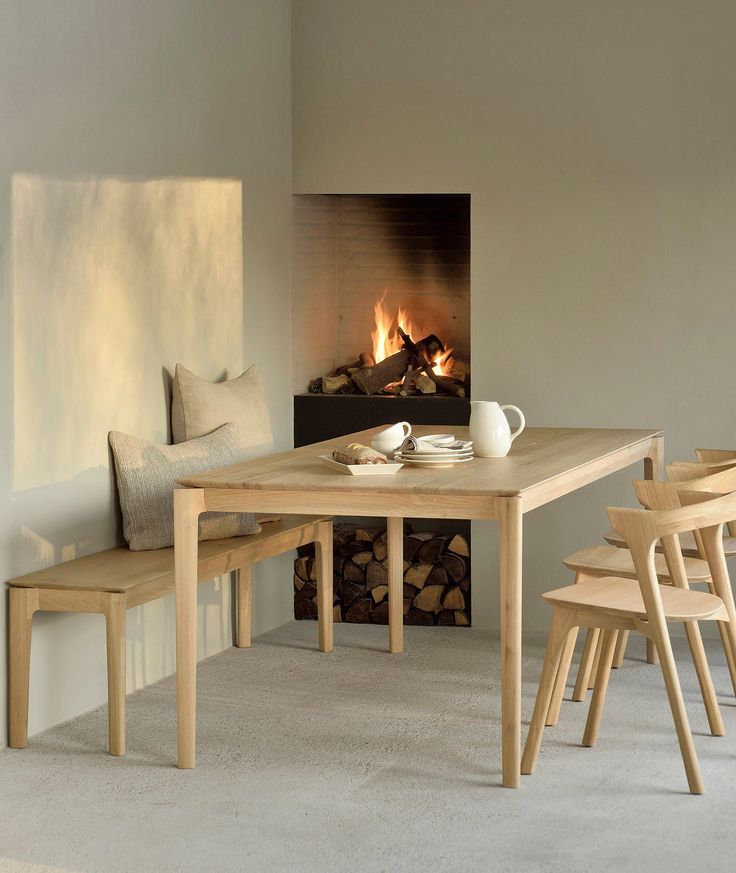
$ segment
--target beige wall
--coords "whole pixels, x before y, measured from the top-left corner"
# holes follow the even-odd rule
[[[179,360],[209,378],[239,373],[244,364],[257,361],[267,387],[277,445],[287,447],[291,442],[290,363],[271,338],[289,333],[290,145],[289,3],[278,0],[120,3],[109,0],[28,3],[4,0],[0,14],[0,276],[0,579],[113,545],[120,533],[106,443],[106,430],[116,427],[157,441],[167,437],[165,374]],[[102,703],[106,697],[103,619],[89,616],[39,615],[34,624],[30,725],[31,733]],[[173,670],[173,605],[170,598],[129,612],[129,690],[155,680]],[[260,567],[254,604],[256,634],[291,617],[291,576],[288,557]],[[229,583],[227,578],[200,586],[200,655],[215,653],[230,643]],[[5,730],[5,692],[0,687],[0,724]]]
[[[736,59],[732,46],[736,9],[732,2],[676,0],[557,0],[550,2],[475,0],[296,0],[292,5],[293,63],[294,176],[295,192],[470,192],[472,196],[472,341],[474,396],[519,404],[532,425],[664,427],[668,459],[690,456],[694,445],[736,445],[736,390],[732,385],[736,256],[736,115],[732,112]],[[537,594],[563,578],[558,558],[574,547],[597,540],[606,522],[604,505],[629,500],[628,475],[620,475],[529,516],[526,527],[526,626],[545,627],[548,616]],[[496,577],[492,549],[475,536],[474,621],[496,625]]]

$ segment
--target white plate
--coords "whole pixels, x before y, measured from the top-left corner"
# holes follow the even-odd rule
[[[433,458],[429,459],[408,459],[402,456],[401,460],[404,464],[420,466],[451,466],[455,464],[459,464],[468,462],[475,459],[472,457],[459,458],[437,459]]]
[[[336,461],[329,455],[319,455],[319,459],[333,469],[344,474],[357,476],[368,475],[392,475],[398,472],[403,466],[402,462],[382,464],[345,465]]]
[[[395,453],[394,457],[399,460],[446,460],[470,458],[474,456],[472,450],[465,450],[454,452],[421,452],[417,453],[409,452],[403,452],[399,451]]]

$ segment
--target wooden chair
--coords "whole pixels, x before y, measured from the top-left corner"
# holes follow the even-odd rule
[[[600,545],[579,550],[563,559],[565,566],[575,572],[575,584],[597,578],[613,576],[633,579],[637,578],[633,559],[628,549]],[[593,682],[601,652],[602,638],[599,628],[590,628],[587,633],[571,700],[583,702],[588,689],[593,687]],[[557,724],[578,633],[575,628],[570,634],[562,656],[546,722],[547,727]],[[706,582],[711,579],[707,561],[696,558],[684,558],[684,564],[687,580],[691,582]],[[664,584],[674,584],[664,556],[658,553],[655,557],[655,568],[659,581]],[[617,669],[622,663],[629,634],[623,630],[618,636],[612,666]]]
[[[671,482],[650,487],[635,482],[637,497],[645,508],[663,510],[679,506],[678,491],[685,490],[724,493],[736,492],[736,468],[717,467],[714,474],[711,466],[684,462],[676,462],[665,467]],[[584,700],[587,687],[592,687],[600,654],[601,636],[597,629],[590,629],[587,636],[572,697],[576,701]],[[713,592],[709,571],[702,576],[703,567],[707,569],[702,548],[696,535],[689,532],[679,538],[681,545],[684,539],[699,558],[684,557],[685,576],[688,583],[705,582]],[[561,673],[557,680],[546,725],[556,725],[573,652],[566,650],[560,665]],[[634,564],[623,541],[619,551],[627,557],[599,562],[597,573],[590,565],[584,569],[588,576],[606,576],[605,568],[627,568]],[[733,688],[736,694],[736,650],[729,640],[727,627],[719,622],[719,630]],[[629,635],[623,631],[618,635],[613,667],[621,667]],[[655,563],[660,582],[673,583],[662,570],[663,556],[656,554]],[[594,555],[594,550],[584,550],[565,560],[566,565],[577,571],[578,566],[569,560],[587,552]],[[730,537],[724,537],[724,555],[731,557]],[[632,574],[616,569],[609,574],[635,578]],[[727,594],[730,603],[732,599],[730,585]],[[728,528],[736,527],[732,520]]]
[[[736,494],[721,496],[683,491],[678,494],[683,507],[665,511],[609,508],[608,513],[614,529],[622,535],[629,546],[637,573],[637,581],[616,577],[601,578],[571,585],[543,595],[554,609],[543,669],[530,728],[522,758],[522,773],[531,774],[535,768],[560,658],[571,631],[582,626],[603,628],[603,647],[583,739],[583,746],[593,746],[597,741],[616,640],[616,633],[622,630],[637,631],[652,639],[658,653],[690,790],[694,794],[703,793],[703,783],[685,708],[671,646],[667,621],[691,623],[702,620],[731,621],[721,595],[728,583],[722,536],[723,524],[736,516]],[[666,547],[665,556],[674,579],[684,575],[677,535],[688,531],[698,531],[706,555],[717,594],[661,585],[656,574],[654,552],[658,540]],[[708,672],[706,661],[698,669]]]
[[[736,452],[696,449],[696,454],[699,458],[699,462],[683,461],[676,461],[666,466],[667,477],[672,481],[683,482],[690,480],[701,480],[736,467]],[[699,557],[701,553],[694,535],[689,532],[679,538],[683,556]],[[728,525],[728,535],[724,535],[724,551],[727,558],[736,557],[736,521],[731,521]],[[609,544],[622,548],[627,547],[621,536],[615,531],[610,531],[604,534],[604,538]],[[705,486],[698,486],[694,490],[712,490]],[[709,459],[701,462],[700,458]]]

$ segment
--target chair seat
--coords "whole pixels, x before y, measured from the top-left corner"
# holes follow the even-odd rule
[[[568,586],[543,594],[544,599],[555,605],[590,612],[599,612],[606,615],[632,619],[646,619],[646,612],[638,582],[618,577],[603,577]],[[662,586],[660,592],[665,615],[669,620],[678,621],[718,619],[728,621],[721,598],[705,592]]]
[[[581,572],[595,577],[614,576],[632,579],[637,578],[632,555],[627,548],[608,545],[601,545],[581,549],[563,559],[565,566],[576,572]],[[684,562],[688,579],[692,582],[702,582],[710,579],[710,572],[707,562],[699,558],[685,557]],[[655,568],[660,581],[673,583],[663,554],[655,554]]]
[[[679,533],[679,538],[683,555],[689,557],[699,557],[699,552],[696,545],[694,536],[692,532]],[[627,544],[625,538],[615,530],[610,530],[602,536],[608,543],[619,548],[626,548]],[[728,536],[723,536],[723,542],[725,555],[727,558],[732,557],[736,557],[736,537]],[[657,545],[657,551],[661,553],[661,545]]]

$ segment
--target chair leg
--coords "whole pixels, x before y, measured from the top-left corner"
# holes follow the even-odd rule
[[[599,634],[595,650],[590,674],[588,684],[588,689],[592,690],[594,687],[598,671],[602,649],[603,641],[603,634],[602,630]]]
[[[600,633],[599,628],[588,628],[587,633],[572,697],[574,701],[581,702],[585,700],[586,692],[588,688],[594,658]]]
[[[236,577],[237,600],[236,607],[236,635],[235,646],[241,648],[251,647],[252,609],[252,565],[248,564],[237,570]]]
[[[648,664],[655,665],[659,663],[658,654],[655,646],[651,640],[647,638],[646,643],[646,659]]]
[[[125,712],[126,694],[126,599],[124,594],[108,594],[104,609],[106,621],[108,692],[109,754],[116,756],[125,755],[126,737]]]
[[[736,660],[732,646],[730,636],[730,631],[731,627],[730,623],[719,621],[717,625],[723,648],[734,694],[736,694]]]
[[[38,593],[36,589],[11,587],[9,591],[9,645],[8,649],[9,661],[9,732],[8,745],[12,748],[26,748],[28,744],[28,719],[32,618],[38,602]]]
[[[612,667],[618,669],[622,667],[628,642],[630,632],[627,630],[620,630],[618,634]]]
[[[607,690],[611,669],[618,633],[617,629],[605,629],[602,634],[600,655],[593,693],[586,723],[582,744],[587,747],[594,746],[598,737],[602,712]]]
[[[318,619],[319,625],[319,649],[323,652],[333,652],[333,527],[332,520],[317,523],[317,537],[315,541],[317,576]]]
[[[554,609],[543,668],[530,727],[522,757],[521,774],[533,774],[538,756],[547,715],[550,705],[550,701],[561,656],[575,622],[575,615],[572,611],[559,608]]]
[[[652,620],[650,625],[659,657],[668,697],[674,721],[690,791],[694,794],[703,794],[702,778],[685,707],[667,628],[662,629]]]
[[[703,701],[705,708],[712,736],[724,736],[724,727],[718,702],[707,660],[698,622],[685,622],[685,630],[695,667]]]
[[[569,632],[560,660],[547,716],[545,726],[553,726],[558,723],[562,702],[577,639],[579,628],[575,627]]]

